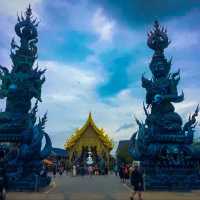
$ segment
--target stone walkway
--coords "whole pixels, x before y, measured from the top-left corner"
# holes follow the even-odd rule
[[[111,175],[110,176],[88,177],[70,177],[64,175],[60,177],[57,177],[54,184],[45,191],[37,193],[8,193],[8,200],[129,200],[129,196],[131,189],[127,185],[120,183],[119,178]],[[200,200],[200,191],[194,191],[189,193],[177,192],[144,192],[144,200]]]

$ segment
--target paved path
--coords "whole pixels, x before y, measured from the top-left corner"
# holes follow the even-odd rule
[[[119,200],[128,199],[129,195],[129,193],[128,189],[121,184],[119,179],[114,176],[97,176],[91,177],[87,176],[83,177],[70,177],[62,176],[57,179],[56,182],[57,187],[55,188],[54,192],[58,193],[60,192],[64,194],[65,198],[65,200],[83,200],[81,199],[90,200]]]
[[[83,177],[71,177],[63,175],[62,177],[58,176],[55,181],[55,184],[46,191],[38,193],[10,193],[8,196],[8,200],[129,200],[130,188],[120,182],[119,178],[114,176],[98,176],[90,178],[89,176]],[[144,192],[144,200],[200,200],[200,191],[195,191],[190,193],[168,192]]]

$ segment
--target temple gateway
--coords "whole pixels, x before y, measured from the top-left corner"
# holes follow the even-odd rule
[[[110,153],[113,148],[113,143],[112,141],[102,128],[98,128],[93,119],[91,114],[90,112],[88,118],[82,128],[76,130],[66,142],[64,146],[65,148],[68,152],[69,158],[68,156],[69,165],[71,166],[75,164],[98,165],[105,164],[103,165],[109,166],[110,154]]]

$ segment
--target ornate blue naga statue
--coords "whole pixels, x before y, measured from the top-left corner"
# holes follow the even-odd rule
[[[146,105],[144,102],[143,106],[146,117],[145,123],[141,122],[137,119],[135,119],[140,129],[132,136],[129,150],[135,160],[141,161],[141,165],[144,169],[146,174],[145,179],[147,189],[189,189],[200,188],[200,148],[195,148],[193,144],[193,139],[194,129],[197,124],[196,120],[199,110],[199,105],[195,110],[194,114],[190,116],[188,121],[183,126],[182,118],[175,111],[175,109],[172,103],[178,103],[184,101],[184,93],[178,94],[177,88],[180,78],[180,70],[174,73],[170,72],[171,68],[171,60],[167,60],[164,55],[164,49],[167,48],[170,43],[167,34],[167,30],[159,25],[159,24],[156,20],[155,22],[153,30],[148,33],[147,45],[154,50],[154,54],[150,63],[149,67],[152,73],[151,81],[145,77],[143,73],[142,78],[142,87],[146,89]]]
[[[45,80],[44,74],[45,70],[40,70],[38,66],[33,68],[34,63],[37,58],[37,49],[36,45],[38,40],[37,28],[38,24],[37,20],[32,18],[32,12],[30,4],[25,13],[25,16],[18,17],[18,21],[15,27],[15,31],[20,40],[20,45],[17,45],[14,39],[12,39],[11,46],[11,52],[10,56],[13,63],[12,69],[9,71],[6,67],[0,66],[0,77],[1,81],[0,94],[0,98],[2,99],[6,98],[6,110],[0,113],[0,145],[7,144],[6,169],[6,173],[8,181],[8,185],[9,189],[32,190],[36,187],[44,187],[50,183],[50,179],[44,172],[42,161],[45,158],[51,153],[52,146],[51,141],[47,133],[45,133],[44,128],[47,116],[46,115],[36,123],[36,116],[39,100],[41,103],[41,87]],[[31,102],[35,97],[36,101],[35,106],[31,109]],[[44,137],[46,142],[42,150],[42,141]]]

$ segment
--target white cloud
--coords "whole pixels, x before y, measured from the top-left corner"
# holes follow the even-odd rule
[[[91,92],[95,87],[99,79],[98,74],[95,74],[95,72],[84,69],[80,69],[80,66],[76,65],[65,64],[53,61],[41,61],[39,65],[44,66],[48,69],[47,70],[46,74],[47,80],[44,86],[45,94],[45,96],[49,99],[50,99],[63,102],[63,100],[67,100],[67,102],[69,102],[76,99],[81,97],[85,98],[85,94],[91,93]]]
[[[92,68],[89,70],[82,69],[82,66],[61,63],[54,61],[39,61],[39,65],[47,68],[46,77],[46,81],[42,89],[42,96],[43,102],[39,106],[39,111],[38,116],[40,116],[48,110],[48,120],[46,129],[56,141],[55,145],[60,146],[64,143],[63,138],[67,138],[73,131],[73,130],[82,126],[86,120],[89,112],[91,111],[98,126],[104,128],[110,136],[112,138],[116,141],[120,139],[128,139],[132,134],[135,131],[134,128],[116,133],[116,130],[124,123],[134,123],[133,113],[134,114],[141,118],[143,112],[140,108],[141,104],[137,97],[133,97],[131,91],[128,89],[121,92],[119,94],[108,99],[104,103],[98,96],[96,92],[96,86],[102,82],[101,75]]]
[[[115,22],[104,15],[102,8],[98,8],[95,13],[92,22],[92,24],[95,32],[99,35],[101,41],[102,40],[108,41],[112,40],[112,39],[114,32]]]

